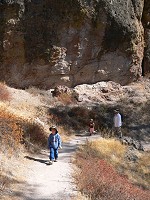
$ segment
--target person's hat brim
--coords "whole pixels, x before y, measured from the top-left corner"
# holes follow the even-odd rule
[[[56,126],[51,126],[49,129],[51,132],[53,128],[54,129],[57,131],[57,127]]]

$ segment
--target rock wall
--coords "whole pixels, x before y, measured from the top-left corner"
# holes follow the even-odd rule
[[[47,0],[0,0],[0,80],[5,82],[14,87],[25,88],[33,85],[44,89],[52,88],[59,84],[62,84],[71,87],[84,83],[95,83],[99,81],[107,81],[111,80],[124,85],[138,79],[142,73],[142,66],[144,47],[144,31],[141,20],[143,12],[144,0],[129,0],[127,1],[121,0]]]
[[[145,47],[143,63],[143,74],[149,76],[150,72],[150,1],[146,0],[145,1],[143,15],[143,16],[142,20],[145,32],[144,34],[145,36]]]

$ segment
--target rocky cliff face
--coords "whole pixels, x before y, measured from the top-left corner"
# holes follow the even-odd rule
[[[142,20],[145,32],[145,52],[143,62],[143,70],[145,74],[145,75],[149,75],[150,71],[150,1],[146,0],[145,0],[144,7],[143,16]]]
[[[145,73],[149,71],[149,50],[150,44],[148,24],[149,24],[149,0],[130,0],[126,1],[122,0],[48,0],[0,0],[0,7],[0,79],[15,87],[24,88],[32,85],[48,89],[60,84],[66,85],[70,87],[84,83],[95,83],[99,81],[107,81],[111,80],[119,83],[123,85],[138,79],[142,73],[142,62],[143,64]],[[145,37],[147,42],[146,47],[145,59],[143,63],[144,46]],[[146,28],[145,36],[142,21]]]

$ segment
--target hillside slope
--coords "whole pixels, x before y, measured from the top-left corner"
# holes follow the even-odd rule
[[[64,139],[66,138],[66,134],[86,132],[88,128],[87,125],[90,118],[94,119],[96,125],[96,129],[102,133],[106,128],[108,131],[112,129],[113,108],[119,108],[123,117],[123,134],[139,141],[149,144],[150,140],[149,134],[150,130],[149,124],[150,116],[149,118],[150,106],[150,80],[144,80],[139,82],[131,84],[127,86],[122,86],[113,82],[100,82],[96,84],[90,85],[87,84],[79,85],[72,89],[62,86],[58,96],[53,96],[52,90],[42,90],[32,87],[25,90],[20,90],[8,87],[7,85],[0,83],[0,138],[1,148],[0,188],[2,197],[4,200],[4,196],[9,196],[12,191],[17,191],[15,186],[24,180],[23,172],[26,164],[23,158],[29,152],[39,152],[40,149],[47,146],[47,137],[49,133],[49,126],[56,123]],[[15,166],[21,166],[19,168]]]

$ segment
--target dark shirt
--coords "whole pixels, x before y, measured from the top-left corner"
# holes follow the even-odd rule
[[[94,128],[94,124],[95,126],[94,122],[90,122],[89,125],[90,128]]]

